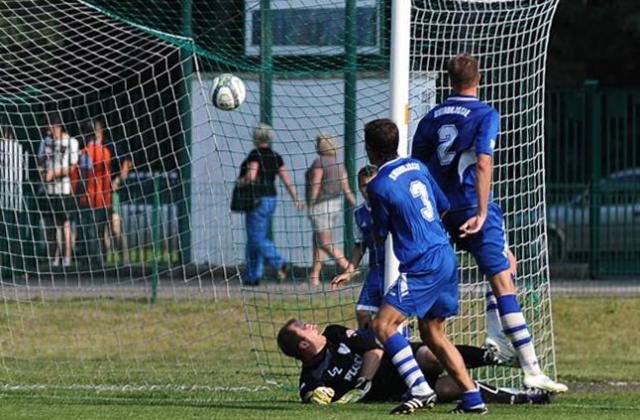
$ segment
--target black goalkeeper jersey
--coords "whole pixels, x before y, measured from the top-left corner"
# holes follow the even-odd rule
[[[321,352],[303,365],[300,378],[300,396],[304,400],[306,394],[321,386],[332,388],[335,392],[332,402],[337,400],[354,387],[361,371],[365,353],[380,347],[372,336],[359,334],[355,331],[339,325],[328,325],[322,334],[327,338],[327,344]],[[400,400],[408,388],[394,366],[385,353],[380,362],[380,366],[372,380],[371,390],[365,396],[364,401],[377,401]],[[480,389],[486,401],[515,404],[528,403],[549,403],[549,394],[531,394],[503,389],[497,389],[486,384],[479,384]],[[495,364],[484,349],[472,346],[456,345],[468,369]],[[440,372],[424,375],[433,390]],[[424,343],[410,343],[414,355]]]
[[[381,348],[372,337],[359,334],[355,331],[339,325],[328,325],[322,334],[327,338],[327,345],[320,353],[310,360],[303,364],[300,379],[300,397],[304,400],[306,394],[321,386],[329,387],[336,391],[332,401],[337,400],[354,387],[361,371],[364,355],[368,351]],[[407,388],[396,369],[388,358],[384,356],[381,361],[380,366],[372,381],[372,388],[364,399],[370,401],[394,400],[400,398]]]

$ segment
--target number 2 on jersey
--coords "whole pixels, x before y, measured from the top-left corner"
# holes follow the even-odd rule
[[[429,193],[427,187],[423,182],[419,181],[413,181],[410,185],[410,192],[414,198],[418,198],[422,201],[423,207],[421,210],[422,217],[431,223],[434,219],[434,209],[429,197]]]
[[[450,151],[451,146],[456,139],[458,135],[458,131],[455,125],[448,124],[440,127],[438,131],[439,143],[437,150],[437,154],[441,165],[446,166],[450,164],[453,160],[455,156],[455,151]]]

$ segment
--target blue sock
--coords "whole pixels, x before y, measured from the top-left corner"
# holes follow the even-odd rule
[[[518,355],[521,366],[525,373],[533,375],[537,375],[541,373],[532,338],[527,324],[522,313],[521,308],[517,300],[516,295],[507,295],[496,298],[501,318],[501,322],[506,336],[511,342]]]
[[[469,410],[481,408],[485,406],[480,393],[477,389],[464,392],[461,397],[463,409]]]
[[[410,390],[412,395],[425,395],[429,394],[433,391],[426,381],[416,361],[408,341],[400,333],[394,333],[384,344],[385,350],[407,386]]]

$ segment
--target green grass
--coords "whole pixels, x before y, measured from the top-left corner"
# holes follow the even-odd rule
[[[207,386],[240,385],[249,377],[259,379],[255,358],[248,345],[249,332],[242,316],[240,301],[222,300],[218,303],[203,299],[163,300],[151,306],[146,299],[115,299],[73,298],[65,300],[4,302],[4,310],[0,315],[0,383],[17,384],[30,383],[50,385],[129,385],[138,386],[169,383],[174,386],[185,384],[200,384]],[[221,327],[227,325],[228,331]]]
[[[224,299],[216,302],[206,299],[161,300],[150,306],[145,299],[79,298],[47,301],[36,299],[5,301],[0,321],[0,419],[193,419],[204,418],[281,419],[302,418],[335,419],[342,418],[365,419],[387,418],[392,404],[361,405],[345,407],[312,407],[298,404],[296,392],[263,387],[256,391],[230,390],[176,390],[182,384],[196,383],[211,387],[261,384],[254,354],[247,346],[248,329],[238,299]],[[640,349],[638,345],[637,322],[640,317],[640,298],[555,298],[553,308],[558,373],[561,380],[585,383],[598,383],[559,397],[550,406],[490,406],[492,418],[525,419],[579,419],[640,418],[640,392],[629,392],[640,387],[611,387],[605,383],[622,381],[640,383]],[[328,308],[310,296],[308,302],[299,301],[287,310],[288,301],[261,302],[257,299],[248,301],[258,306],[249,309],[250,316],[265,321],[255,326],[265,338],[271,336],[280,319],[266,320],[303,307],[301,315],[316,311],[319,319],[330,311],[342,310],[341,304]],[[61,390],[59,385],[70,384],[92,387],[97,384],[114,385],[108,390]],[[451,418],[444,413],[453,405],[443,404],[427,415],[431,418]],[[172,387],[138,390],[134,387],[166,382]],[[36,383],[35,387],[13,387],[25,383]],[[132,390],[122,390],[122,384],[133,384]],[[608,392],[593,392],[603,386]],[[277,367],[278,359],[267,361]]]
[[[394,404],[361,404],[323,407],[303,405],[297,402],[294,394],[280,391],[193,394],[134,393],[126,395],[63,393],[51,394],[41,391],[33,393],[0,392],[2,419],[87,419],[122,420],[127,419],[146,420],[183,419],[319,419],[359,419],[368,420],[389,418],[388,412]],[[546,406],[503,406],[495,404],[490,406],[490,418],[511,419],[586,419],[637,419],[640,411],[640,393],[592,393],[568,394],[557,398],[554,403]],[[453,404],[441,404],[429,413],[418,413],[417,416],[433,419],[451,419],[446,411],[453,408]]]
[[[154,253],[152,248],[133,248],[129,250],[129,264],[143,264],[152,263],[154,260]],[[158,252],[158,262],[166,264],[176,264],[179,262],[180,254],[178,250],[162,250]],[[114,264],[120,264],[120,256],[117,252],[109,251],[107,254],[107,263]]]
[[[553,315],[558,374],[565,380],[585,382],[598,381],[627,381],[640,382],[640,336],[638,332],[638,322],[640,318],[640,298],[616,298],[582,297],[580,298],[557,298],[553,300]]]

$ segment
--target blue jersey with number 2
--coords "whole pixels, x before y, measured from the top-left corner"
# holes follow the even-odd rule
[[[371,180],[367,186],[373,222],[372,234],[381,238],[391,233],[393,240],[393,250],[400,263],[399,269],[400,273],[415,274],[429,273],[441,265],[439,261],[434,264],[432,257],[438,254],[433,252],[436,248],[449,245],[448,237],[440,220],[439,213],[448,209],[448,202],[440,190],[435,186],[425,165],[415,159],[405,158],[398,158],[384,164],[379,168],[377,176]]]
[[[499,115],[496,110],[473,96],[454,95],[433,109],[422,118],[415,133],[412,145],[412,157],[425,163],[435,180],[449,200],[452,211],[477,207],[476,178],[476,164],[478,155],[485,154],[492,156],[499,132]]]

